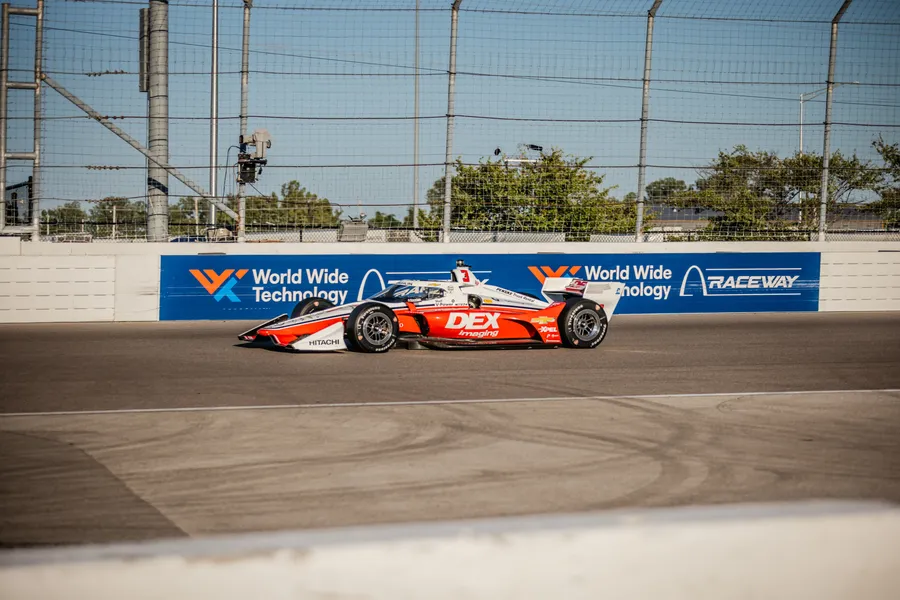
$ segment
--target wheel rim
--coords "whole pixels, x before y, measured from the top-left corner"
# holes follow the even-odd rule
[[[600,315],[594,311],[590,310],[584,310],[576,316],[572,326],[574,334],[582,341],[590,341],[596,338],[601,332],[602,328],[602,324]]]
[[[375,346],[381,346],[391,337],[393,328],[390,319],[385,315],[381,313],[374,313],[364,320],[362,328],[362,333],[365,339],[371,344]]]

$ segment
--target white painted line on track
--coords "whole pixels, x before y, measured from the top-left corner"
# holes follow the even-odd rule
[[[68,411],[0,413],[0,418],[21,417],[134,414],[240,411],[333,408],[361,408],[384,407],[508,403],[532,403],[585,400],[652,400],[685,398],[724,397],[783,396],[794,396],[820,394],[849,394],[900,393],[899,389],[864,389],[736,392],[665,394],[643,395],[611,395],[515,398],[422,400],[371,402],[311,403],[304,403],[269,405],[253,405],[194,407],[150,408]]]

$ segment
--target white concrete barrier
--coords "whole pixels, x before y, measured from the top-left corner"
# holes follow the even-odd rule
[[[652,510],[590,515],[504,519],[478,522],[407,525],[327,531],[288,532],[127,545],[0,552],[0,587],[6,600],[60,599],[129,600],[156,599],[265,600],[354,598],[358,600],[427,598],[431,600],[615,599],[720,600],[724,598],[814,600],[895,600],[900,586],[900,510],[893,506],[876,504],[815,503],[809,504]]]
[[[0,316],[3,322],[19,323],[28,322],[92,321],[112,321],[115,316],[116,268],[116,256],[18,256],[14,257],[0,257]]]
[[[413,251],[418,254],[453,254],[462,257],[475,254],[555,254],[578,253],[607,254],[784,252],[817,252],[821,254],[820,311],[900,311],[900,242],[735,242],[607,243],[461,243],[439,244],[377,243],[159,243],[32,243],[9,237],[0,237],[0,322],[155,321],[159,319],[159,291],[160,257],[165,255],[230,254],[256,255],[403,254]]]
[[[115,256],[115,268],[116,272],[115,289],[115,311],[114,320],[119,321],[157,321],[159,317],[159,287],[160,255],[121,255]]]
[[[900,250],[873,252],[830,252],[822,254],[820,277],[820,311],[889,311],[900,310]]]

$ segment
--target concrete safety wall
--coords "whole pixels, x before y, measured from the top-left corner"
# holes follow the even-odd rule
[[[753,599],[894,600],[900,587],[900,511],[893,505],[825,502],[782,505],[701,507],[441,523],[376,526],[347,529],[222,536],[131,544],[0,551],[0,587],[6,600],[88,598],[95,600],[178,598],[227,600],[316,598],[472,600],[516,600],[556,598],[594,600],[600,598],[690,600]]]
[[[0,314],[5,322],[112,321],[115,317],[116,279],[116,256],[47,257],[31,256],[0,258]]]
[[[623,313],[756,312],[791,310],[848,311],[900,311],[900,242],[602,243],[486,243],[420,244],[412,255],[408,244],[337,243],[269,244],[29,243],[13,238],[0,238],[0,323],[41,322],[152,321],[171,318],[192,319],[255,319],[285,308],[290,301],[265,305],[252,296],[251,276],[235,285],[237,298],[214,299],[217,278],[230,268],[236,277],[243,268],[279,267],[296,258],[297,264],[339,268],[362,280],[376,262],[380,273],[407,272],[401,263],[422,265],[412,271],[447,273],[454,258],[487,257],[498,266],[490,276],[493,283],[519,290],[528,285],[540,287],[527,269],[555,269],[593,263],[618,264],[622,276],[627,268],[657,266],[677,272],[666,280],[634,282],[634,293],[646,296],[622,303]],[[711,272],[728,275],[733,270],[738,284],[759,288],[757,274],[802,273],[795,291],[749,290],[744,300],[716,299],[711,292],[703,305],[690,304],[686,297],[707,295]],[[366,288],[365,280],[346,284],[346,301]]]
[[[820,298],[819,311],[889,311],[900,310],[900,250],[873,252],[830,252],[822,254],[821,263]]]

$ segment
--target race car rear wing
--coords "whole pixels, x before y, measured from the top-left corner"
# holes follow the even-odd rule
[[[470,266],[465,264],[463,260],[459,259],[456,263],[456,268],[451,271],[451,280],[466,285],[474,286],[481,282],[479,280],[473,273]]]
[[[543,284],[541,292],[548,301],[564,301],[570,298],[579,296],[596,301],[603,306],[608,318],[610,318],[615,310],[621,297],[625,284],[620,282],[590,282],[583,279],[572,277],[547,277]]]

